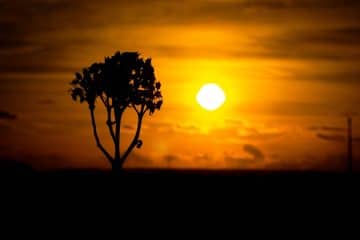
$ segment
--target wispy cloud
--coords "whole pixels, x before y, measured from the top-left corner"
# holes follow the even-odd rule
[[[328,134],[324,134],[318,133],[316,136],[321,139],[329,141],[338,142],[344,142],[346,141],[346,137],[342,135],[337,135],[333,134],[333,135]]]
[[[241,143],[245,140],[251,140],[264,141],[273,140],[278,138],[284,135],[286,131],[284,128],[276,127],[253,126],[249,127],[233,127],[217,128],[213,129],[210,133],[218,137],[220,142],[227,141],[233,143]]]
[[[346,129],[341,127],[333,126],[324,125],[320,126],[314,125],[315,126],[310,126],[308,129],[311,131],[318,131],[335,132],[342,132],[346,131]]]
[[[243,46],[232,45],[228,46],[194,47],[181,41],[164,41],[171,44],[165,45],[151,38],[150,44],[136,42],[141,48],[154,49],[163,56],[173,56],[191,53],[195,55],[216,58],[220,55],[228,57],[243,58],[272,58],[289,59],[351,61],[359,58],[360,54],[357,43],[359,39],[359,29],[357,15],[360,5],[357,1],[313,1],[303,0],[291,1],[275,0],[267,1],[263,0],[241,1],[187,0],[181,2],[160,0],[152,1],[117,1],[113,0],[100,3],[94,0],[86,1],[39,1],[4,0],[0,12],[0,26],[4,33],[0,38],[0,54],[7,56],[16,54],[14,58],[6,58],[0,61],[0,66],[3,72],[72,72],[77,70],[77,65],[65,63],[74,55],[74,49],[85,49],[78,47],[105,46],[112,42],[111,46],[126,45],[125,39],[121,39],[114,44],[111,40],[105,39],[103,34],[94,34],[94,32],[105,31],[112,27],[123,34],[130,35],[135,41],[141,34],[150,35],[145,32],[154,32],[159,25],[164,29],[174,28],[189,24],[195,25],[214,24],[233,26],[241,26],[234,31],[243,32],[242,25],[248,26],[247,30],[260,26],[275,26],[278,30],[268,34],[260,34],[249,30],[250,41],[249,45]],[[357,70],[344,69],[336,78],[340,83],[340,77],[349,76],[353,79],[360,74]],[[232,34],[234,30],[225,30],[225,35],[230,39],[237,34]],[[298,24],[296,29],[289,27],[287,19]],[[337,50],[328,46],[346,46],[348,50]],[[132,25],[140,29],[138,34],[131,34]],[[324,79],[332,76],[318,76]],[[349,81],[347,77],[341,81]],[[60,35],[58,29],[63,29]],[[337,20],[337,24],[330,24]]]
[[[152,167],[156,167],[157,162],[153,159],[147,156],[141,154],[135,153],[131,153],[125,163],[125,166],[123,167],[130,168],[135,168]]]
[[[0,119],[9,120],[14,120],[18,117],[16,115],[10,112],[6,111],[0,110]]]
[[[164,133],[170,133],[189,134],[189,135],[196,134],[200,134],[201,132],[201,128],[195,124],[188,123],[168,122],[156,122],[151,124],[151,128],[152,128],[156,131]]]
[[[249,144],[245,144],[243,147],[244,152],[251,156],[233,156],[233,154],[231,154],[225,153],[225,162],[231,165],[232,166],[236,165],[239,166],[247,166],[250,164],[255,164],[264,161],[265,157],[261,150],[257,147],[253,145]]]

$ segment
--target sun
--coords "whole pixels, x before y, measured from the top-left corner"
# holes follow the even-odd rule
[[[223,105],[226,99],[225,94],[221,87],[214,83],[210,83],[203,85],[199,91],[196,97],[198,103],[205,109],[209,111],[213,111],[217,109]]]

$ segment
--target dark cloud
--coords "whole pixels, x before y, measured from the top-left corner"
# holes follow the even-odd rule
[[[325,102],[298,101],[270,101],[265,103],[255,102],[251,104],[239,104],[237,107],[237,111],[247,113],[259,113],[259,112],[268,114],[272,115],[293,116],[300,116],[325,115],[334,112],[334,105],[336,104],[340,110],[341,108],[341,102],[335,103],[329,101]]]
[[[95,0],[85,1],[46,1],[4,0],[0,12],[0,27],[5,34],[0,35],[0,56],[4,56],[0,62],[0,68],[2,72],[73,72],[83,67],[67,64],[75,52],[79,55],[87,54],[95,46],[117,46],[122,44],[113,40],[105,40],[90,32],[116,26],[126,34],[126,29],[139,28],[139,26],[169,26],[189,24],[209,24],[213,23],[243,24],[250,23],[254,25],[269,24],[280,31],[276,31],[270,36],[250,36],[252,43],[248,46],[228,48],[223,46],[213,47],[196,47],[182,46],[180,41],[176,46],[144,43],[149,49],[166,56],[183,56],[189,53],[193,56],[249,58],[271,58],[313,60],[348,61],[360,60],[360,52],[358,46],[359,38],[359,28],[357,13],[360,8],[359,1],[337,1],[333,0],[321,1],[300,0],[296,1],[270,0],[223,1],[187,0],[181,2],[160,0],[150,1],[118,1],[112,0],[99,3]],[[303,76],[303,78],[318,78],[328,80],[334,78],[338,81],[351,81],[359,77],[359,72],[341,69],[340,73],[320,76]],[[301,25],[295,29],[286,26],[287,20],[293,21],[293,19],[302,20],[308,19],[310,23],[315,23],[308,27]],[[335,19],[343,23],[335,26],[330,23]],[[338,46],[347,47],[347,51],[337,49]],[[323,47],[329,44],[336,47],[330,49]],[[136,36],[130,43],[137,42]]]
[[[297,35],[293,36],[289,35],[287,41],[283,42],[275,36],[267,37],[263,39],[255,40],[259,42],[242,49],[238,48],[228,49],[221,47],[223,46],[213,47],[179,46],[154,46],[155,51],[161,55],[176,57],[203,58],[222,58],[245,59],[273,59],[311,61],[316,65],[324,62],[335,63],[337,66],[331,69],[316,68],[304,70],[302,69],[282,69],[292,80],[309,81],[320,81],[328,83],[347,84],[360,84],[360,70],[354,66],[360,59],[360,49],[359,45],[351,46],[351,42],[358,42],[357,39],[348,39],[349,43],[334,43],[330,48],[328,39],[320,43],[320,39],[317,44],[310,40],[306,43],[305,41],[300,42]],[[338,49],[343,47],[339,45],[346,45],[347,49]],[[262,46],[260,49],[255,46]],[[286,35],[292,33],[284,33]]]
[[[296,1],[272,0],[255,0],[239,1],[233,0],[235,1],[190,1],[189,8],[181,9],[181,12],[185,19],[179,18],[185,22],[187,17],[194,21],[220,21],[234,23],[247,22],[269,24],[270,23],[286,24],[286,20],[291,22],[294,21],[314,18],[318,17],[318,22],[325,18],[319,19],[320,14],[325,12],[325,16],[329,18],[332,17],[345,18],[356,19],[355,15],[346,15],[343,13],[349,11],[356,15],[356,9],[360,6],[358,2],[354,0],[346,1],[329,0],[325,1],[316,1],[300,0]]]
[[[14,114],[6,111],[0,110],[0,119],[10,120],[14,120],[18,117]]]
[[[329,29],[325,29],[311,32],[299,32],[293,35],[298,36],[298,43],[304,42],[309,43],[316,43],[323,44],[338,45],[353,46],[353,45],[357,46],[360,39],[360,26],[358,27],[348,27]]]
[[[335,27],[331,28],[323,26],[319,26],[316,28],[311,28],[299,30],[293,29],[286,29],[275,34],[270,37],[262,38],[258,38],[256,42],[275,50],[280,51],[290,50],[294,53],[302,54],[301,50],[298,53],[297,49],[302,47],[303,53],[312,53],[308,50],[314,50],[311,46],[315,46],[317,50],[324,50],[324,47],[344,45],[342,46],[347,47],[351,47],[357,49],[358,43],[360,39],[360,26],[351,26]],[[324,57],[329,56],[332,54],[345,54],[340,52],[335,52],[330,49],[327,54],[324,52]],[[347,54],[353,54],[357,52],[350,52]],[[318,52],[319,54],[322,52]]]
[[[168,154],[170,155],[165,155],[164,157],[164,161],[168,163],[178,161],[180,160],[180,157],[176,155],[174,155]]]
[[[316,72],[309,71],[305,72],[301,72],[294,71],[293,74],[298,80],[313,81],[322,81],[327,83],[346,84],[360,84],[360,70],[355,69],[351,69],[345,70],[338,69],[333,71],[325,72],[324,70],[320,70]]]
[[[12,59],[6,62],[0,62],[1,71],[4,73],[30,73],[28,74],[35,73],[61,73],[65,72],[72,73],[78,71],[79,69],[75,67],[67,66],[62,66],[55,62],[51,63],[44,63],[41,59],[40,55],[36,56],[28,57],[32,59],[32,61],[26,62],[25,60],[23,63],[21,57]],[[50,55],[45,57],[48,58],[53,59]]]
[[[304,46],[304,41],[301,46],[296,44],[297,40],[294,36],[293,42],[289,40],[287,43],[283,43],[274,36],[264,38],[255,40],[253,40],[254,42],[244,49],[239,48],[227,49],[222,46],[213,47],[191,46],[168,46],[158,45],[152,46],[152,49],[161,55],[177,57],[208,58],[221,58],[244,59],[256,59],[260,58],[267,59],[276,59],[291,60],[296,59],[301,60],[330,61],[334,62],[343,61],[360,61],[360,50],[356,51],[358,46],[353,47],[352,52],[348,51],[339,51],[335,48],[339,47],[335,44],[332,49],[324,48],[320,46],[315,47],[311,42],[308,46]],[[321,44],[327,44],[325,41]]]
[[[247,144],[243,146],[243,148],[245,152],[246,152],[253,156],[253,159],[257,161],[261,161],[264,160],[264,156],[260,149],[253,145]]]
[[[124,167],[129,168],[137,168],[150,167],[154,167],[156,166],[156,162],[152,159],[150,157],[133,152],[133,153],[130,154],[126,161],[124,165]]]
[[[179,123],[173,122],[174,123],[168,122],[154,122],[156,123],[152,123],[151,127],[157,131],[161,132],[174,133],[191,134],[198,133],[200,132],[200,128],[194,124]]]
[[[260,129],[255,126],[250,127],[238,126],[231,126],[223,128],[217,128],[213,129],[210,133],[217,137],[217,139],[221,142],[227,141],[231,143],[243,143],[244,140],[253,140],[266,141],[275,139],[284,135],[286,130],[279,128]]]
[[[124,124],[122,128],[128,130],[133,130],[136,128],[133,126],[129,125],[125,124],[125,126]]]
[[[346,137],[342,135],[335,135],[334,133],[334,135],[318,133],[316,136],[321,139],[329,141],[338,142],[344,142],[346,141]]]
[[[243,149],[246,153],[250,155],[250,157],[245,157],[233,156],[226,154],[225,155],[225,160],[228,164],[233,165],[241,166],[251,164],[259,163],[264,161],[265,157],[261,150],[257,147],[253,145],[249,144],[245,144],[243,147]]]
[[[335,142],[345,142],[347,141],[347,137],[343,135],[337,135],[323,134],[319,133],[318,135],[317,133],[317,137],[324,140]],[[358,137],[353,137],[352,140],[355,144],[355,142],[360,142],[360,138]]]
[[[228,8],[257,8],[257,9],[261,8],[266,9],[282,9],[287,8],[285,9],[298,8],[329,8],[350,7],[354,7],[360,5],[358,1],[354,0],[346,0],[342,1],[334,0],[293,0],[289,1],[285,0],[248,0],[240,1],[236,0],[228,1],[223,1],[220,0],[216,1],[211,1],[214,7],[225,6]],[[202,1],[208,3],[210,1]]]
[[[342,132],[346,131],[346,128],[345,128],[334,126],[322,125],[324,126],[310,126],[308,129],[311,131],[318,131],[335,132]]]
[[[163,161],[164,161],[167,167],[180,166],[181,166],[181,163],[183,163],[183,160],[181,156],[179,155],[172,154],[168,154],[163,157]]]

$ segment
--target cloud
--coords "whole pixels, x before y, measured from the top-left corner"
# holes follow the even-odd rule
[[[125,124],[121,126],[121,133],[129,134],[131,135],[135,134],[136,125]],[[144,126],[141,127],[144,129]]]
[[[252,104],[239,104],[236,110],[242,112],[254,114],[260,113],[258,112],[265,113],[270,115],[293,116],[309,116],[316,115],[316,116],[329,114],[334,112],[334,103],[330,102],[323,102],[301,101],[288,101],[271,101],[271,108],[269,107],[269,103],[263,103],[255,102]],[[338,103],[339,105],[342,103]]]
[[[282,136],[285,134],[285,128],[281,127],[273,127],[255,126],[233,125],[228,127],[218,128],[213,129],[210,133],[217,137],[218,141],[222,142],[226,141],[230,143],[243,143],[244,140],[258,140],[262,141],[273,140]]]
[[[237,166],[242,166],[252,164],[260,163],[264,161],[265,157],[261,150],[257,147],[253,145],[249,144],[245,144],[243,147],[244,152],[251,156],[249,157],[238,156],[234,156],[231,154],[225,153],[225,162],[229,164],[232,166],[236,165]]]
[[[270,37],[267,42],[263,42],[264,46],[273,47],[276,49],[288,49],[297,50],[298,47],[303,47],[306,53],[309,49],[313,49],[308,46],[317,46],[322,50],[326,49],[325,47],[337,45],[342,45],[345,47],[350,47],[353,45],[357,46],[357,43],[360,39],[360,26],[346,26],[329,28],[321,27],[316,28],[300,29],[284,29],[280,31],[273,35],[263,37]],[[259,38],[258,40],[263,40],[263,38]]]
[[[309,128],[307,129],[316,133],[316,137],[322,140],[333,142],[346,142],[347,140],[346,131],[347,133],[347,128],[329,125],[315,125],[308,127]],[[355,142],[359,141],[358,137],[354,136],[353,137],[353,142]]]
[[[155,129],[156,131],[160,132],[171,133],[192,134],[200,133],[201,131],[200,127],[196,126],[195,124],[187,123],[166,122],[155,122],[157,123],[152,123],[151,127]]]
[[[277,138],[281,136],[285,133],[285,129],[277,127],[251,126],[246,126],[240,121],[227,119],[226,122],[226,126],[222,127],[215,127],[211,129],[207,134],[202,130],[201,126],[192,123],[160,122],[152,123],[151,128],[159,132],[168,133],[173,133],[190,135],[194,135],[206,137],[209,135],[215,135],[219,141],[222,142],[227,139],[232,142],[236,142],[246,140],[271,140]]]
[[[346,70],[346,67],[341,67],[342,69],[336,68],[338,69],[328,70],[319,70],[315,72],[311,71],[302,72],[294,71],[293,70],[293,74],[298,80],[309,81],[317,81],[329,83],[346,84],[360,84],[360,70],[356,69],[352,69],[351,64],[349,64],[350,68]],[[352,59],[345,56],[346,59]],[[357,61],[359,60],[354,59],[352,60]],[[360,53],[359,55],[359,59],[360,61]]]
[[[184,153],[171,153],[173,154],[168,154],[163,157],[163,164],[168,167],[190,168],[211,168],[222,167],[224,163],[220,161],[223,159],[218,159],[218,161],[209,154],[207,153],[192,153],[188,154]]]
[[[125,162],[124,167],[127,168],[137,168],[156,167],[156,162],[151,158],[147,156],[142,155],[135,152],[132,152],[129,156]]]
[[[346,131],[346,128],[339,127],[335,126],[331,126],[325,125],[320,126],[314,125],[315,126],[310,126],[308,129],[311,131],[318,131],[335,132],[342,132]]]
[[[315,125],[308,127],[309,128],[307,129],[316,133],[316,137],[323,140],[334,142],[343,142],[347,141],[347,137],[346,132],[347,134],[347,128],[340,127],[336,126],[326,125]],[[353,136],[353,142],[358,142],[359,138],[357,136]]]
[[[176,155],[168,154],[170,155],[166,155],[163,157],[165,162],[169,163],[172,162],[179,161],[180,159],[180,157]]]
[[[316,136],[321,139],[334,142],[344,142],[346,141],[346,137],[342,135],[334,135],[324,134],[318,133]]]
[[[326,29],[310,32],[300,32],[294,35],[300,37],[297,39],[298,43],[305,42],[317,43],[321,44],[340,45],[350,46],[353,45],[357,45],[360,40],[360,27],[344,27],[340,28]]]
[[[101,49],[107,51],[120,45],[149,50],[161,56],[183,56],[190,53],[192,57],[211,57],[216,58],[220,56],[238,58],[267,58],[338,61],[360,60],[359,41],[358,13],[360,6],[358,1],[340,1],[332,0],[324,1],[296,0],[292,1],[276,0],[255,0],[233,1],[201,0],[169,1],[164,0],[148,1],[118,1],[112,0],[99,3],[94,0],[64,1],[26,1],[4,0],[0,12],[0,27],[5,34],[0,35],[0,68],[3,73],[16,72],[29,73],[74,72],[84,67],[78,62],[85,62],[75,55],[104,57],[97,52],[89,52],[89,49]],[[155,37],[145,43],[140,42],[141,36],[159,36],[163,29],[173,29],[176,34],[183,35],[183,31],[178,31],[177,27],[187,25],[209,25],[213,23],[240,26],[234,31],[249,36],[249,45],[232,45],[218,44],[209,47],[203,46],[195,47],[191,44],[176,40],[162,42]],[[299,75],[300,79],[323,79],[330,82],[332,78],[339,82],[357,82],[360,72],[354,69],[339,69],[338,74],[315,73],[302,75],[301,71],[293,73]],[[268,34],[261,34],[250,27],[249,35],[241,25],[256,26],[267,26],[277,30]],[[232,30],[226,31],[221,35],[238,42],[233,37],[238,35]],[[116,34],[130,36],[118,43]],[[348,50],[328,48],[328,45],[344,47]],[[108,29],[118,29],[118,33],[110,34]],[[296,29],[287,25],[295,23]],[[162,35],[167,35],[166,30]],[[336,25],[331,23],[336,21]]]
[[[329,21],[322,24],[316,24],[306,27],[305,23],[298,29],[291,28],[287,26],[275,26],[279,29],[269,34],[254,34],[249,30],[249,40],[240,47],[223,44],[215,44],[196,46],[184,43],[156,44],[151,48],[161,55],[190,58],[212,58],[217,59],[221,58],[230,59],[263,59],[292,60],[311,62],[318,67],[303,69],[288,67],[284,67],[280,70],[285,74],[283,78],[295,79],[301,81],[316,81],[341,84],[360,84],[360,69],[356,67],[356,63],[360,60],[360,48],[358,43],[360,40],[360,27],[349,23],[345,23],[338,26],[328,27]],[[334,64],[337,66],[331,68],[323,66],[326,64]],[[223,33],[226,37],[231,33],[224,29]],[[233,29],[232,31],[240,31],[240,29]],[[229,37],[229,41],[233,38]]]
[[[133,126],[125,124],[123,127],[124,129],[128,129],[132,130],[135,129]]]
[[[244,151],[248,153],[252,156],[254,160],[259,161],[260,161],[264,160],[264,156],[260,149],[253,145],[247,144],[245,144],[243,150],[244,148]]]
[[[297,9],[302,8],[329,8],[350,7],[360,6],[359,2],[355,0],[347,0],[343,1],[333,0],[328,0],[324,1],[320,0],[289,0],[291,1],[283,0],[242,0],[244,1],[232,0],[225,1],[219,0],[206,0],[202,3],[211,3],[215,6],[213,7],[226,6],[229,8],[233,7],[242,8],[255,8],[259,9],[260,8],[272,10],[273,9],[285,9],[283,8],[289,9],[293,8]]]
[[[0,119],[9,120],[14,120],[18,117],[16,115],[7,111],[0,110]]]
[[[209,164],[210,161],[212,161],[212,157],[208,154],[204,153],[202,153],[195,155],[193,158],[193,159],[196,165],[197,164],[206,162],[204,163]]]

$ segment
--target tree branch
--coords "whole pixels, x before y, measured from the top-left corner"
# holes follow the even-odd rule
[[[100,98],[103,103],[107,109],[109,106],[109,101],[107,100],[109,100],[108,96],[106,102],[103,95],[100,95]]]
[[[115,130],[115,142],[114,140],[115,148],[115,161],[120,161],[120,132],[121,120],[124,109],[122,108],[114,108],[115,122],[116,123]]]
[[[146,106],[143,112],[143,115],[150,109]]]
[[[121,163],[122,165],[130,153],[136,145],[138,141],[140,134],[142,121],[143,117],[144,105],[142,105],[141,110],[141,111],[138,115],[138,120],[136,132],[134,137],[128,148],[121,158]]]
[[[106,123],[108,127],[109,131],[110,134],[115,145],[116,141],[114,130],[112,126],[113,125],[111,119],[111,108],[112,108],[109,104],[109,99],[108,97],[106,101],[107,117],[107,121]],[[105,102],[104,103],[105,105]]]
[[[90,109],[91,116],[91,120],[93,129],[93,133],[96,141],[97,146],[103,153],[107,158],[111,165],[113,162],[113,158],[111,156],[102,145],[98,136],[96,125],[96,123],[94,113],[94,108]]]
[[[138,115],[139,113],[139,112],[134,104],[131,104],[133,108],[136,112]]]

